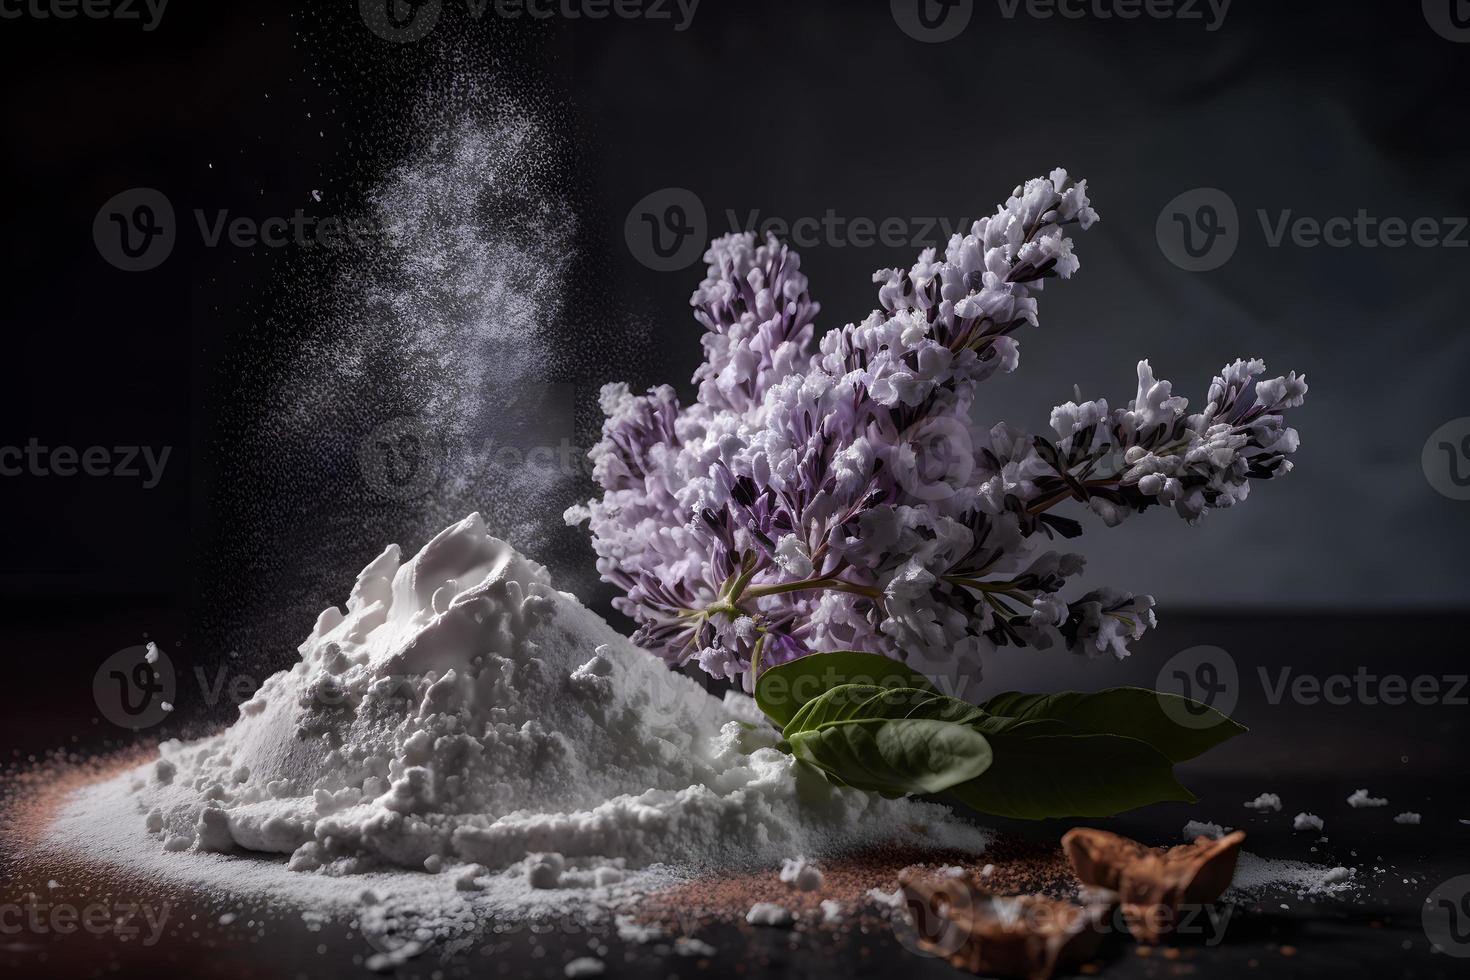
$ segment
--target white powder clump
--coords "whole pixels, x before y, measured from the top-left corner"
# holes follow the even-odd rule
[[[604,973],[606,968],[602,961],[591,957],[582,957],[569,961],[564,968],[564,975],[569,978],[576,978],[598,976]]]
[[[1389,801],[1385,798],[1375,798],[1370,796],[1368,789],[1357,789],[1346,801],[1353,809],[1382,807],[1388,805]]]
[[[1187,822],[1183,829],[1183,836],[1185,840],[1191,842],[1200,837],[1204,837],[1212,839],[1218,839],[1224,836],[1230,829],[1217,823],[1191,820]]]
[[[717,949],[710,944],[693,937],[681,936],[675,940],[673,948],[676,955],[687,957],[711,957],[717,953]]]
[[[779,880],[801,891],[819,891],[823,886],[825,879],[821,871],[804,857],[784,860],[779,876]]]
[[[697,867],[767,868],[793,853],[819,857],[857,847],[896,842],[981,852],[990,836],[954,818],[947,808],[839,787],[777,748],[780,734],[763,721],[748,697],[727,694],[723,702],[626,639],[569,594],[553,589],[546,570],[491,535],[477,514],[441,532],[409,561],[391,545],[360,573],[344,608],[326,608],[299,649],[299,663],[265,681],[228,730],[198,741],[164,743],[161,761],[78,792],[52,827],[55,841],[141,868],[187,876],[215,866],[162,861],[163,851],[288,857],[217,875],[225,889],[248,879],[264,893],[280,893],[282,877],[321,881],[313,900],[332,887],[355,898],[363,888],[340,885],[352,875],[409,869],[422,881],[402,889],[475,896],[489,891],[501,902],[544,903],[553,896],[654,886]]]
[[[1264,812],[1268,810],[1278,812],[1282,809],[1282,801],[1278,794],[1263,793],[1254,800],[1245,803],[1244,807],[1260,812]]]
[[[877,888],[870,888],[866,894],[868,899],[874,903],[889,910],[901,908],[905,905],[903,892],[901,888],[889,893]]]
[[[1420,825],[1422,821],[1422,817],[1420,813],[1407,811],[1397,815],[1394,819],[1394,823],[1402,825]]]
[[[1323,819],[1311,813],[1302,812],[1296,815],[1293,821],[1293,830],[1300,831],[1315,830],[1321,832],[1325,826]]]
[[[1326,867],[1295,861],[1278,861],[1265,859],[1247,852],[1241,852],[1230,892],[1255,897],[1271,894],[1289,893],[1301,898],[1344,895],[1357,889],[1355,869],[1343,867]]]
[[[784,907],[773,903],[765,902],[756,902],[746,914],[746,922],[753,925],[760,925],[778,927],[786,927],[793,924],[793,914]]]
[[[827,923],[833,923],[841,921],[844,916],[844,908],[842,903],[837,900],[828,899],[820,902],[820,908],[822,913],[823,921]]]

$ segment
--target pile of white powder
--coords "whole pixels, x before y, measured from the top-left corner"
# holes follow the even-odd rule
[[[771,873],[794,854],[821,860],[872,844],[980,854],[992,838],[940,806],[837,787],[775,747],[779,737],[744,694],[718,699],[627,640],[569,594],[553,589],[546,570],[490,534],[477,514],[441,532],[407,563],[392,545],[359,574],[345,608],[322,611],[293,668],[270,677],[227,730],[201,741],[164,743],[159,759],[73,793],[51,824],[43,850],[207,892],[226,903],[254,895],[312,917],[343,912],[378,951],[368,965],[387,968],[434,945],[447,953],[493,924],[551,914],[619,927],[618,916],[651,892],[714,871]],[[1337,895],[1355,890],[1352,870],[1242,856],[1235,891]],[[781,878],[792,890],[822,890],[822,874],[804,859],[786,862]],[[626,939],[655,935],[622,921]]]
[[[197,875],[201,860],[232,880],[266,892],[294,891],[318,903],[331,891],[357,900],[366,880],[389,870],[420,892],[434,875],[441,889],[496,899],[500,907],[543,904],[556,892],[608,899],[708,867],[749,868],[776,865],[794,853],[818,856],[880,841],[982,851],[989,836],[955,819],[946,808],[837,787],[775,747],[778,737],[743,694],[722,701],[629,642],[569,594],[554,590],[545,569],[489,534],[476,514],[444,531],[406,563],[393,545],[360,573],[346,606],[322,612],[294,667],[267,680],[228,730],[197,742],[164,744],[159,760],[78,794],[55,824],[54,835],[124,862],[172,866],[181,876]],[[288,856],[247,872],[244,852]]]

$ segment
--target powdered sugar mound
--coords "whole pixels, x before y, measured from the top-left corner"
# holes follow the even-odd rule
[[[739,697],[722,702],[626,640],[568,594],[554,590],[545,569],[489,534],[478,514],[443,531],[408,562],[390,546],[359,575],[344,610],[331,606],[320,615],[293,668],[268,679],[228,730],[199,742],[165,744],[162,759],[93,789],[59,822],[58,829],[85,841],[97,821],[130,820],[138,845],[152,851],[290,854],[288,868],[306,875],[337,877],[388,868],[444,873],[441,890],[464,895],[597,890],[626,886],[625,876],[651,865],[769,865],[792,853],[816,855],[864,843],[895,840],[981,850],[986,835],[949,818],[946,809],[836,787],[775,748],[779,736]]]

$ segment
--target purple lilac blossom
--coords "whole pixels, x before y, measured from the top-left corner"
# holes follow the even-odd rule
[[[1007,644],[1121,658],[1154,621],[1152,597],[1103,587],[1068,599],[1084,559],[1047,546],[1081,533],[1079,522],[1051,512],[1069,500],[1087,506],[1111,527],[1155,504],[1170,507],[1189,522],[1244,500],[1252,482],[1286,474],[1299,441],[1283,412],[1302,404],[1308,385],[1294,373],[1265,381],[1262,361],[1235,361],[1211,383],[1203,412],[1187,414],[1188,403],[1140,361],[1136,394],[1126,408],[1111,409],[1106,401],[1069,402],[1052,410],[1053,436],[1033,436],[1003,423],[986,430],[970,421],[977,383],[1019,365],[1018,330],[1038,325],[1037,302],[1048,279],[1069,279],[1080,268],[1069,233],[1097,222],[1085,185],[1060,170],[1017,188],[998,212],[951,239],[942,257],[928,248],[911,268],[878,271],[878,308],[862,322],[814,336],[818,312],[796,254],[773,238],[760,245],[749,232],[716,239],[706,255],[709,273],[690,301],[705,332],[695,403],[683,407],[667,385],[637,396],[618,383],[603,389],[604,437],[591,453],[602,496],[567,512],[569,523],[589,522],[601,577],[622,591],[614,606],[638,622],[637,641],[679,667],[692,662],[713,676],[751,684],[757,670],[817,651],[858,650],[891,656],[936,679],[978,676],[988,653]]]

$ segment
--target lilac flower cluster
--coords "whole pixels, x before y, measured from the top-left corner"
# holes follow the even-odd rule
[[[755,671],[814,651],[859,650],[892,656],[935,678],[977,674],[989,650],[1010,644],[1126,657],[1129,643],[1154,624],[1152,598],[1106,588],[1064,599],[1084,560],[1046,545],[1081,533],[1081,524],[1051,511],[1068,500],[1085,504],[1111,526],[1155,504],[1168,505],[1190,522],[1245,499],[1252,481],[1289,473],[1297,439],[1282,413],[1302,403],[1308,387],[1296,374],[1264,381],[1261,361],[1235,361],[1212,381],[1205,409],[1197,414],[1141,361],[1136,395],[1126,408],[1110,409],[1106,401],[1068,402],[1051,413],[1055,437],[1031,436],[1004,423],[985,431],[969,419],[978,382],[1019,365],[1018,329],[1037,325],[1037,300],[1048,279],[1069,279],[1079,266],[1069,233],[1098,221],[1082,182],[1060,170],[1019,187],[996,213],[950,241],[942,259],[929,248],[910,269],[876,273],[879,307],[866,320],[814,337],[818,311],[796,253],[775,241],[738,233],[712,243],[707,277],[691,299],[706,353],[695,403],[684,407],[667,385],[636,396],[624,384],[605,387],[603,440],[592,452],[602,497],[568,511],[569,523],[590,522],[600,574],[624,593],[614,604],[640,624],[636,641],[678,665],[694,661],[710,675],[752,683]]]

